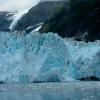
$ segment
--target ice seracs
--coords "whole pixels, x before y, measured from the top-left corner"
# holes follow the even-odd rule
[[[6,82],[24,82],[47,81],[61,81],[65,80],[65,76],[64,75],[66,72],[70,62],[70,55],[64,42],[57,34],[50,33],[46,35],[46,34],[41,35],[38,33],[32,33],[25,36],[24,35],[8,33],[4,33],[6,34],[0,34],[0,56],[0,80]]]
[[[94,42],[84,43],[86,42],[78,42],[73,40],[69,40],[67,39],[66,41],[58,36],[57,34],[52,33],[44,34],[40,34],[36,32],[32,32],[29,34],[25,35],[21,33],[14,34],[12,33],[0,33],[0,81],[6,82],[7,83],[18,82],[22,83],[33,82],[49,82],[68,81],[77,80],[82,78],[85,77],[90,77],[92,76],[100,78],[100,41]]]
[[[100,54],[99,56],[100,48],[100,41],[96,42],[89,42],[87,43],[83,42],[71,41],[67,41],[65,42],[67,46],[70,50],[69,50],[72,57],[72,62],[75,64],[73,65],[75,70],[75,75],[74,75],[76,79],[86,78],[89,77],[87,78],[91,77],[95,77],[100,78],[100,69],[99,71],[100,67],[99,69],[100,63],[100,56],[99,58]]]

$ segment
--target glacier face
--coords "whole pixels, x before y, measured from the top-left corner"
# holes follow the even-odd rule
[[[34,82],[59,81],[67,81],[76,80],[82,77],[87,77],[91,76],[100,77],[100,72],[99,68],[100,64],[100,43],[99,41],[87,43],[83,42],[79,42],[68,40],[61,39],[57,34],[50,33],[46,34],[40,34],[36,32],[34,32],[26,35],[22,34],[6,33],[0,33],[0,81],[7,82],[5,83],[16,82],[23,82],[21,83],[30,82]]]
[[[73,41],[68,41],[66,42],[65,42],[67,47],[68,47],[69,50],[71,55],[72,61],[74,63],[74,67],[76,72],[75,71],[76,75],[76,79],[80,79],[84,77],[85,78],[93,76],[96,77],[100,78],[100,41],[90,42],[86,43],[82,41],[81,42]]]
[[[65,44],[64,45],[64,41],[55,34],[50,33],[46,35],[45,34],[41,35],[38,33],[32,33],[25,36],[23,35],[8,33],[0,33],[0,80],[6,82],[25,82],[44,81],[55,81],[55,79],[61,81],[62,79],[62,82],[65,78],[64,74],[66,73],[67,69],[70,59],[70,55]]]

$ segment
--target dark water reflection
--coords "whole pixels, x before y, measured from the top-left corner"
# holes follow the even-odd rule
[[[35,84],[14,84],[4,85],[0,85],[0,100],[100,100],[100,82],[67,82],[65,83],[51,83]]]

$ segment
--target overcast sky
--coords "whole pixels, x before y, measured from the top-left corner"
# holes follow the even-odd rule
[[[12,11],[21,10],[26,8],[26,9],[31,7],[37,4],[40,0],[0,0],[0,11],[10,11],[8,10]]]

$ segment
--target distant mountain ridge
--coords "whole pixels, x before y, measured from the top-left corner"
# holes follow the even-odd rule
[[[59,1],[57,2],[62,1],[69,1],[67,0],[40,0],[40,2],[49,2],[47,1],[52,2],[54,2],[57,1],[55,2]]]
[[[47,19],[56,11],[62,6],[65,4],[66,0],[41,0],[38,4],[30,9],[26,14],[22,15],[24,17],[19,18],[21,19],[18,18],[16,18],[15,20],[16,24],[12,23],[14,24],[14,27],[13,31],[21,31],[27,30],[28,33],[29,32],[33,30],[34,28],[32,28],[33,27],[34,27],[34,25],[41,23],[42,23]],[[6,12],[0,12],[0,31],[10,31],[10,26],[11,26],[13,27],[11,24],[14,19],[13,19],[14,17],[13,16],[16,16],[16,12],[15,15],[13,14],[10,13],[12,12],[8,12],[4,11]],[[32,29],[26,30],[30,27],[31,27],[31,28]],[[16,19],[19,19],[17,21],[16,23],[16,21]],[[9,14],[9,16],[6,15]],[[12,19],[10,18],[11,16],[12,18]]]
[[[65,1],[58,1],[60,2],[56,1],[50,2],[52,1],[47,1],[45,2],[41,2],[36,5],[36,6],[31,8],[27,14],[26,14],[20,19],[15,27],[15,30],[20,31],[22,31],[31,26],[33,26],[39,23],[42,23],[47,19],[55,12],[65,4]]]

